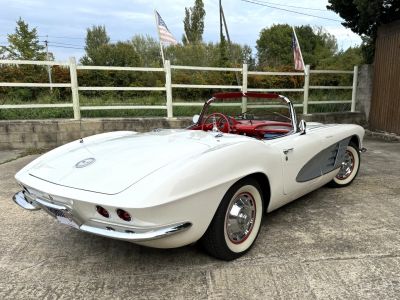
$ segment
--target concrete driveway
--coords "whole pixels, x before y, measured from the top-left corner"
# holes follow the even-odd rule
[[[256,244],[248,254],[233,262],[222,262],[207,256],[196,246],[189,246],[178,249],[166,250],[151,249],[82,233],[59,224],[43,212],[27,212],[12,203],[11,198],[18,187],[12,178],[15,172],[37,156],[30,156],[0,165],[0,255],[0,299],[83,299],[100,298],[169,299],[336,299],[400,299],[400,144],[366,140],[365,145],[369,151],[362,156],[362,166],[358,177],[351,186],[341,189],[322,188],[266,216]]]

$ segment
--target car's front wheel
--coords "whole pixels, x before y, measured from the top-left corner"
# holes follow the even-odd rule
[[[263,201],[261,189],[257,181],[251,178],[245,178],[232,186],[227,192],[221,202],[209,227],[201,240],[203,246],[208,253],[217,258],[224,260],[232,260],[241,256],[249,250],[258,236],[259,231],[263,214]]]
[[[345,154],[344,159],[338,173],[334,178],[329,184],[330,186],[335,187],[344,187],[350,185],[353,181],[357,175],[360,167],[360,152],[358,146],[353,143],[351,143],[347,146]]]

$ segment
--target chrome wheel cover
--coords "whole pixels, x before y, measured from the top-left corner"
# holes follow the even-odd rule
[[[343,180],[349,177],[352,173],[354,169],[355,161],[353,153],[348,150],[346,150],[344,159],[342,163],[341,167],[337,175],[336,176],[337,179],[342,180]]]
[[[231,242],[235,244],[239,244],[245,241],[249,236],[254,226],[256,215],[256,204],[254,198],[250,193],[245,192],[241,193],[232,199],[227,211],[225,219],[226,232],[228,237]]]

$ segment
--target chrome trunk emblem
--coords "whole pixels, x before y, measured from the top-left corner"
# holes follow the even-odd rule
[[[83,168],[88,166],[92,164],[96,161],[95,158],[87,158],[83,160],[82,160],[75,164],[75,167],[78,168]]]

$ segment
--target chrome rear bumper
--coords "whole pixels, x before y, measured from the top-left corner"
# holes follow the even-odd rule
[[[193,225],[189,222],[181,222],[167,225],[151,227],[141,227],[122,225],[103,221],[96,226],[86,224],[75,217],[73,215],[69,208],[61,205],[50,203],[41,199],[30,199],[28,195],[24,191],[20,191],[13,196],[13,201],[22,208],[29,210],[38,210],[42,208],[48,213],[56,218],[58,217],[54,213],[55,210],[62,213],[63,217],[70,218],[71,222],[78,226],[72,226],[82,231],[106,237],[133,242],[138,242],[158,239],[184,231],[188,229]]]
[[[39,210],[40,208],[32,198],[31,200],[28,196],[27,197],[23,191],[21,191],[17,193],[12,198],[15,203],[21,207],[27,210]]]
[[[176,233],[181,232],[190,228],[192,224],[188,222],[184,222],[165,226],[161,227],[147,228],[146,229],[142,228],[140,232],[131,230],[121,231],[105,229],[86,225],[85,224],[81,225],[79,229],[83,231],[102,236],[134,242],[144,241],[157,239],[165,237]]]

